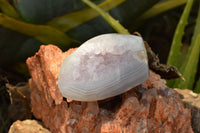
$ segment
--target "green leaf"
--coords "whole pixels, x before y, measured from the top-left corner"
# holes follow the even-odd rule
[[[43,25],[37,25],[31,24],[16,20],[5,15],[1,13],[0,14],[0,25],[1,25],[5,27],[26,35],[31,36],[37,39],[45,44],[54,44],[62,48],[70,47],[70,44],[74,41],[70,38],[64,33],[56,29],[49,26]]]
[[[186,26],[190,11],[193,4],[193,0],[188,0],[183,12],[180,19],[175,31],[175,32],[172,43],[170,50],[169,56],[168,57],[167,64],[173,65],[179,68],[179,59],[182,43],[182,39],[184,32],[185,26]]]
[[[195,78],[197,70],[199,58],[198,52],[199,54],[198,48],[197,50],[193,49],[196,47],[197,48],[200,44],[196,44],[198,40],[198,38],[200,34],[200,6],[199,4],[198,15],[196,20],[196,24],[194,29],[194,33],[192,37],[191,46],[190,44],[189,50],[187,54],[185,59],[184,60],[180,69],[183,74],[183,76],[187,79],[186,82],[180,81],[179,79],[175,80],[175,84],[174,85],[175,87],[184,88],[193,89],[193,85],[195,81]],[[193,61],[192,64],[189,65],[194,67],[189,69],[188,62],[192,63],[190,62]],[[188,73],[190,74],[188,79]],[[190,57],[193,56],[193,58]],[[199,48],[200,50],[200,45]],[[196,52],[198,53],[193,53]],[[193,55],[196,54],[195,56]]]
[[[191,50],[191,53],[190,54],[184,70],[183,73],[183,75],[185,79],[185,81],[183,81],[177,80],[175,84],[176,86],[177,84],[178,88],[187,89],[185,88],[193,90],[192,89],[195,79],[195,76],[197,71],[199,58],[200,52],[200,33],[196,38],[195,43]]]
[[[198,15],[196,21],[196,26],[195,24],[194,32],[192,37],[191,46],[190,45],[189,49],[188,55],[190,55],[194,46],[196,42],[196,40],[200,33],[200,6],[199,4]],[[187,57],[186,62],[188,59]],[[200,5],[200,0],[199,3]],[[183,68],[184,70],[184,65]]]
[[[20,18],[18,14],[15,9],[14,9],[12,5],[9,4],[7,0],[0,0],[0,8],[4,14],[8,15],[8,16],[16,18]]]
[[[176,28],[173,39],[169,54],[167,62],[167,64],[173,65],[177,67],[179,69],[180,69],[181,61],[180,63],[181,48],[182,44],[182,40],[184,32],[185,26],[186,26],[189,15],[191,9],[193,4],[193,0],[188,0],[183,12]],[[167,83],[167,85],[171,87],[177,87],[175,86],[174,86],[175,80],[169,80]]]

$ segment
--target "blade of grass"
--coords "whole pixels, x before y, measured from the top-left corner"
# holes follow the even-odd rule
[[[0,8],[4,14],[8,15],[9,16],[15,18],[20,18],[17,12],[13,7],[13,6],[9,4],[7,0],[0,0]]]
[[[199,6],[198,13],[195,26],[194,28],[194,32],[192,37],[191,46],[189,48],[188,55],[190,55],[195,44],[197,37],[200,33],[200,5]],[[182,72],[185,68],[185,65],[182,65],[181,70]],[[189,61],[188,60],[188,58],[186,58],[185,62]],[[200,1],[198,2],[200,3]]]
[[[179,52],[181,52],[182,40],[184,32],[185,26],[186,26],[190,11],[193,4],[193,0],[188,0],[183,12],[176,28],[173,39],[169,54],[167,62],[167,64],[173,65],[177,67],[179,69],[180,69],[180,65],[181,63],[179,61],[181,53]],[[174,86],[173,86],[175,82],[175,80],[168,80],[167,83],[167,85],[171,87],[176,87]]]
[[[192,51],[193,47],[195,44],[197,38],[200,33],[200,2],[199,0],[199,4],[198,15],[196,21],[196,22],[193,35],[192,37],[191,46],[190,45],[188,55],[190,55]],[[188,60],[187,58],[186,60]],[[183,68],[184,70],[184,67]]]
[[[37,39],[45,44],[49,44],[51,43],[56,45],[60,47],[61,48],[65,48],[69,46],[69,45],[74,41],[70,38],[64,33],[56,29],[49,26],[43,25],[36,25],[23,22],[12,18],[5,15],[1,13],[0,14],[0,25],[1,25],[12,30],[22,33],[26,35],[31,36]]]
[[[126,34],[130,34],[127,29],[126,29],[119,23],[120,22],[116,20],[106,12],[95,4],[89,0],[82,0],[82,1],[97,12],[109,23],[112,27],[113,28],[119,33]]]
[[[85,9],[83,10],[74,12],[64,15],[60,17],[58,17],[48,22],[47,25],[49,25],[58,29],[64,32],[66,32],[71,29],[81,24],[98,16],[99,14],[91,9]],[[113,8],[119,5],[125,1],[126,0],[107,0],[97,6],[107,11],[108,11]]]
[[[180,54],[182,42],[182,38],[184,33],[185,26],[186,26],[190,11],[193,4],[193,0],[188,0],[183,12],[180,19],[175,31],[175,32],[172,43],[170,50],[169,56],[168,57],[167,64],[170,64],[175,66],[179,68],[179,66],[178,62]]]
[[[189,81],[185,81],[188,83],[183,83],[183,82],[177,79],[176,81],[175,79],[175,83],[174,85],[175,87],[184,88],[192,89],[193,87],[193,85],[195,81],[195,77],[197,69],[199,56],[194,57],[192,60],[194,60],[193,64],[190,65],[194,67],[190,69],[189,69],[186,67],[188,62],[190,62],[191,59],[190,56],[195,53],[193,53],[194,51],[194,46],[198,44],[196,44],[197,38],[200,34],[200,6],[199,4],[198,15],[196,20],[196,24],[194,29],[194,33],[192,37],[191,45],[190,46],[187,54],[185,60],[184,58],[184,62],[180,69],[181,73],[182,72],[184,77],[188,76],[187,74],[185,75],[184,73],[188,71],[190,71],[190,76],[191,74],[190,78],[186,79]]]
[[[195,43],[191,50],[191,54],[190,54],[187,62],[185,66],[185,68],[183,72],[183,75],[185,78],[186,79],[185,82],[178,80],[176,81],[179,81],[174,84],[178,86],[178,88],[184,89],[188,88],[186,89],[192,89],[195,79],[195,77],[197,70],[199,58],[200,52],[200,34],[196,37]]]
[[[134,27],[133,27],[130,29],[134,29],[138,27],[144,23],[145,21],[146,20],[152,18],[161,14],[168,11],[178,7],[185,4],[188,1],[186,0],[166,0],[168,1],[161,2],[153,6],[152,8],[148,10],[139,17],[137,19],[134,23]]]

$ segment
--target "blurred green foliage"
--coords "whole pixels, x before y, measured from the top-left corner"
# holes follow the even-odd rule
[[[1,8],[0,17],[0,37],[0,65],[6,67],[20,62],[24,62],[26,58],[33,55],[39,48],[40,44],[53,44],[58,46],[64,50],[66,50],[71,47],[75,47],[88,39],[99,34],[111,32],[115,32],[113,28],[101,17],[98,14],[98,13],[89,8],[80,0],[14,0],[10,3],[6,0],[0,0],[0,10]],[[132,24],[135,18],[140,15],[145,11],[152,7],[159,0],[153,0],[151,1],[145,0],[94,0],[95,3],[105,10],[108,11],[125,26],[127,27]]]
[[[194,0],[188,0],[184,10],[178,24],[174,34],[174,36],[167,63],[175,66],[180,70],[183,75],[184,79],[185,77],[185,82],[179,79],[168,81],[168,85],[172,87],[173,88],[178,87],[176,88],[196,90],[194,91],[196,92],[200,92],[200,88],[199,87],[195,87],[195,84],[198,85],[196,79],[200,79],[200,75],[196,72],[199,70],[200,66],[198,65],[200,53],[200,6],[199,8],[193,35],[191,41],[189,48],[183,51],[184,50],[182,50],[184,46],[182,42],[184,35],[185,28],[187,24],[188,20]]]
[[[109,12],[108,16],[100,13],[102,12],[97,12],[90,8],[80,0],[35,0],[12,0],[8,2],[7,0],[0,0],[0,25],[3,27],[0,27],[0,66],[7,66],[12,65],[17,70],[25,73],[22,63],[26,60],[26,58],[33,55],[39,48],[43,44],[54,44],[65,50],[71,47],[75,47],[90,38],[99,34],[107,33],[111,32],[128,33],[127,28],[130,32],[136,29],[147,20],[186,3],[187,2],[186,6],[175,32],[173,41],[172,42],[172,46],[169,54],[168,63],[177,66],[183,74],[186,80],[185,82],[178,79],[167,83],[172,87],[187,88],[192,89],[198,78],[196,74],[198,68],[199,54],[198,36],[200,31],[200,15],[198,15],[195,29],[190,48],[186,50],[187,56],[183,55],[182,51],[182,39],[184,34],[184,30],[187,24],[187,20],[189,16],[190,10],[192,8],[193,0],[164,0],[157,2],[160,0],[151,0],[153,1],[144,0],[92,0],[101,10]],[[187,58],[182,62],[182,57]],[[122,28],[118,30],[120,24]],[[117,24],[119,20],[119,25]],[[123,32],[119,30],[124,30]]]

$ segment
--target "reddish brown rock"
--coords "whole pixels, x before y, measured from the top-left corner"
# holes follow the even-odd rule
[[[181,89],[175,89],[181,96],[182,101],[185,107],[191,110],[191,114],[192,118],[191,120],[192,124],[192,127],[195,133],[200,133],[200,94],[197,94],[191,91],[192,90],[184,89],[185,90]]]
[[[96,132],[107,133],[118,133],[122,132],[131,133],[147,133],[156,132],[163,133],[167,132],[182,133],[192,133],[190,110],[185,109],[177,92],[169,88],[165,84],[165,80],[160,79],[160,76],[150,71],[150,79],[144,83],[121,95],[100,101],[87,103],[74,101],[68,102],[67,99],[63,98],[59,90],[57,83],[59,69],[65,57],[75,49],[71,49],[64,53],[58,48],[52,45],[47,46],[41,46],[40,51],[33,56],[27,59],[27,64],[32,77],[29,81],[31,89],[31,97],[32,109],[35,117],[42,120],[46,127],[50,128],[51,131],[55,133],[59,132],[64,133],[79,133],[83,132],[92,133]]]

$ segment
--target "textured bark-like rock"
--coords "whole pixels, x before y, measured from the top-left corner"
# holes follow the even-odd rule
[[[90,103],[74,101],[68,102],[68,99],[63,98],[57,84],[59,69],[65,57],[75,50],[71,49],[64,53],[58,48],[52,45],[47,46],[41,46],[40,51],[33,56],[27,59],[27,64],[32,77],[29,81],[31,89],[31,97],[32,109],[35,117],[42,120],[46,127],[50,128],[51,131],[55,133],[60,132],[62,133],[67,132],[76,132],[74,133],[87,132],[116,133],[120,132],[135,133],[158,132],[171,132],[192,133],[190,110],[185,109],[177,92],[169,88],[165,85],[165,81],[160,78],[160,76],[150,71],[150,79],[143,84],[136,87],[125,93],[115,97],[96,102],[88,102]]]

